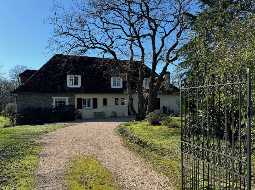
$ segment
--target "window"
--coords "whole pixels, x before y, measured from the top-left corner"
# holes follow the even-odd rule
[[[144,78],[143,83],[143,88],[145,89],[149,89],[149,78]]]
[[[81,76],[79,75],[67,75],[67,87],[74,88],[81,87]]]
[[[103,98],[103,106],[107,106],[107,98]]]
[[[91,98],[85,98],[87,99],[82,99],[82,107],[86,109],[91,108],[92,108],[92,103]]]
[[[97,109],[98,105],[97,100],[97,98],[93,98],[93,109]]]
[[[115,98],[115,105],[119,105],[119,98]]]
[[[121,98],[121,105],[125,105],[125,98]]]
[[[120,77],[112,77],[111,80],[111,87],[114,88],[122,88],[123,87],[122,82],[122,78]]]
[[[53,97],[53,107],[55,108],[64,107],[68,105],[69,104],[68,97]]]

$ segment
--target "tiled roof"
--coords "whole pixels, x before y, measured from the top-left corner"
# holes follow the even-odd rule
[[[44,65],[27,80],[19,87],[13,92],[17,93],[22,92],[27,92],[60,93],[64,92],[77,93],[93,93],[97,92],[104,93],[116,93],[123,92],[126,87],[126,74],[128,66],[128,61],[118,61],[110,59],[99,58],[83,56],[75,56],[58,54],[54,56]],[[81,75],[82,81],[82,86],[79,88],[68,88],[66,80],[68,74],[73,75]],[[111,86],[111,80],[110,80],[113,75],[120,75],[124,80],[123,89],[112,89]],[[133,74],[132,79],[137,82],[138,71],[137,73],[136,65],[133,70]],[[149,75],[150,69],[147,67],[145,67],[145,76]]]

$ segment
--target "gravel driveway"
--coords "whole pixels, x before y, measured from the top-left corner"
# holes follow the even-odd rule
[[[114,130],[121,122],[84,122],[60,129],[43,137],[40,141],[43,143],[44,148],[40,156],[40,160],[39,167],[37,171],[37,189],[41,189],[45,190],[50,189],[60,189],[58,190],[66,189],[63,178],[66,165],[70,159],[79,154],[91,155],[95,155],[100,162],[108,169],[111,171],[117,182],[121,186],[123,190],[153,190],[170,189],[168,185],[169,183],[167,178],[158,174],[140,158],[135,154],[123,146],[122,139],[115,134]]]

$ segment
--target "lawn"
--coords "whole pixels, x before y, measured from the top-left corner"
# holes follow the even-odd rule
[[[38,163],[39,158],[38,155],[41,150],[41,145],[36,141],[40,136],[44,134],[55,130],[64,126],[58,125],[43,125],[41,126],[20,126],[9,128],[0,128],[0,189],[16,189],[23,190],[34,189],[35,184],[34,173]]]
[[[93,157],[79,156],[73,160],[70,164],[66,173],[66,180],[68,187],[69,190],[118,190],[119,188],[117,184],[113,181],[112,175],[107,169],[102,166],[100,162]]]
[[[2,116],[0,116],[0,128],[7,127],[11,126],[11,122],[9,118]]]
[[[180,132],[180,128],[171,128],[164,126],[150,126],[148,122],[144,121],[145,122],[131,122],[123,125],[118,128],[118,132],[124,137],[126,145],[140,154],[141,156],[152,164],[156,170],[168,177],[173,184],[177,188],[175,189],[180,189]],[[177,123],[180,121],[179,118],[174,118],[173,122]]]

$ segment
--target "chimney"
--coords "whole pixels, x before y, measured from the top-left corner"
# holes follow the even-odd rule
[[[171,82],[170,76],[170,72],[166,72],[165,77],[164,75],[165,81],[165,88],[168,90],[170,88]]]

